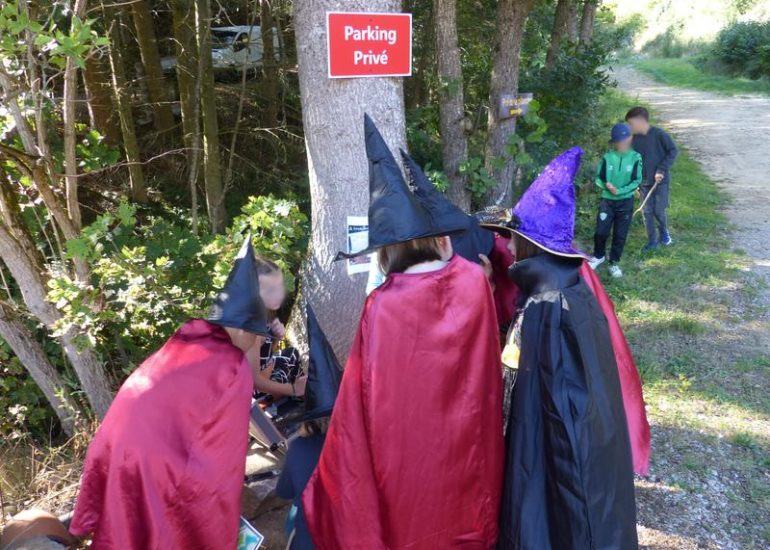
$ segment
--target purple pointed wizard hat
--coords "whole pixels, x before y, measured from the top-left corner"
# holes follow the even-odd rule
[[[583,151],[577,146],[565,151],[551,161],[532,183],[515,206],[508,221],[481,223],[484,227],[494,230],[503,230],[509,233],[513,232],[530,241],[546,251],[557,255],[571,257],[585,257],[573,247],[576,206],[575,199],[574,179],[580,164]]]

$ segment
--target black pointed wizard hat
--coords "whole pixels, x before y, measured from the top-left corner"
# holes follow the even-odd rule
[[[249,233],[237,256],[233,267],[224,286],[216,296],[211,307],[207,320],[212,323],[225,327],[237,328],[259,335],[268,336],[267,318],[265,306],[260,296],[259,280],[256,265],[256,261],[250,235]]]
[[[305,401],[305,412],[301,419],[303,421],[317,419],[331,414],[341,382],[342,370],[330,345],[324,334],[310,305],[307,304],[307,331],[309,347],[309,362],[307,383],[304,397]]]
[[[382,136],[369,116],[365,115],[364,120],[365,142],[369,166],[370,202],[368,214],[368,248],[351,254],[339,252],[335,260],[351,258],[371,253],[382,247],[421,238],[444,236],[466,230],[467,224],[460,223],[435,225],[426,211],[408,188],[400,168]]]
[[[477,218],[467,214],[445,197],[434,185],[414,160],[406,152],[400,150],[415,195],[430,217],[434,225],[441,226],[449,226],[465,224],[466,231],[459,233],[452,234],[451,239],[454,252],[472,262],[480,263],[479,254],[489,255],[494,245],[494,235],[488,231],[480,227]]]

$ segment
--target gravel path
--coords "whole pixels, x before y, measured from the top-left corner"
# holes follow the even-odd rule
[[[708,92],[666,86],[628,67],[615,67],[614,73],[619,89],[632,98],[637,97],[654,108],[660,125],[671,131],[679,142],[683,143],[709,176],[731,195],[733,202],[724,209],[730,220],[736,227],[736,247],[746,251],[751,259],[752,270],[770,283],[770,97],[748,95],[726,96]],[[770,305],[770,293],[766,292],[764,298]]]
[[[653,457],[650,478],[637,481],[639,536],[642,549],[739,549],[770,548],[770,453],[770,418],[742,401],[748,392],[767,388],[770,352],[770,149],[770,98],[761,96],[729,96],[666,86],[628,67],[617,67],[614,72],[620,91],[653,107],[657,124],[670,131],[707,173],[733,200],[723,209],[734,227],[734,247],[747,253],[747,269],[767,285],[758,284],[758,292],[747,294],[737,291],[728,307],[737,320],[723,325],[691,345],[707,348],[725,359],[713,368],[720,369],[733,386],[725,390],[736,395],[736,407],[711,399],[699,399],[688,392],[665,394],[647,406],[653,433]],[[763,356],[762,365],[742,373],[737,361],[741,356]],[[733,354],[724,354],[725,341]],[[752,433],[746,442],[740,437]]]

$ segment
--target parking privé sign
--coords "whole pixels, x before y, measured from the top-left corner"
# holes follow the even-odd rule
[[[376,77],[389,76],[410,76],[412,55],[412,14],[392,13],[369,13],[327,12],[327,35],[328,77],[333,78]]]

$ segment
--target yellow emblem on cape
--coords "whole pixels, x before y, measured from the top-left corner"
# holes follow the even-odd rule
[[[513,338],[511,338],[504,348],[502,354],[502,363],[507,367],[513,369],[518,369],[520,353],[519,347],[513,342]]]

